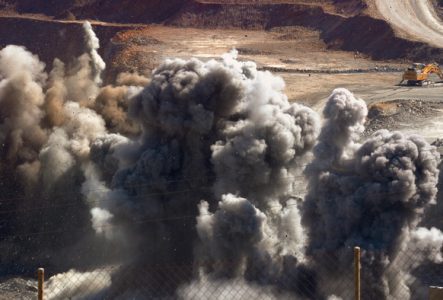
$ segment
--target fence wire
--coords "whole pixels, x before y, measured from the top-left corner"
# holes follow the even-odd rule
[[[302,263],[289,256],[274,260],[272,268],[266,267],[266,271],[250,267],[254,264],[247,257],[238,269],[238,262],[228,261],[194,261],[187,263],[149,262],[130,262],[109,264],[90,268],[80,268],[54,274],[47,268],[43,299],[201,299],[227,299],[231,300],[242,299],[294,299],[298,300],[311,299],[339,300],[355,299],[356,282],[353,250],[349,249],[333,251],[321,249],[314,251]],[[429,299],[429,286],[443,286],[443,263],[428,249],[413,245],[406,249],[396,249],[392,252],[361,248],[361,300],[381,299]],[[0,280],[0,299],[36,299],[37,291],[36,280],[10,276]]]

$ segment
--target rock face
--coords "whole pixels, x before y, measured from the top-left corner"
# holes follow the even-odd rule
[[[188,1],[178,0],[163,1],[159,0],[146,1],[142,0],[68,0],[64,1],[54,0],[6,0],[5,3],[14,8],[20,13],[37,13],[56,17],[63,18],[69,13],[78,18],[82,19],[86,18],[91,19],[97,19],[103,21],[125,23],[157,23],[162,21],[179,11],[182,6],[186,5]]]

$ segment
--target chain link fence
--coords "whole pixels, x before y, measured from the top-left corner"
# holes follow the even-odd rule
[[[254,277],[253,270],[249,270],[247,259],[241,273],[234,276],[222,276],[214,270],[228,270],[234,265],[228,261],[219,261],[208,264],[203,263],[175,264],[116,264],[99,267],[89,270],[73,270],[53,275],[50,269],[46,269],[46,278],[42,290],[41,299],[301,299],[314,299],[337,300],[358,299],[357,290],[361,293],[361,299],[430,299],[429,286],[443,286],[443,265],[435,256],[439,253],[429,253],[429,249],[414,247],[397,251],[395,258],[389,263],[387,251],[361,249],[361,262],[357,261],[360,256],[354,256],[351,249],[339,252],[319,250],[307,262],[297,263],[288,257],[279,261],[281,270],[274,270],[275,274],[266,278],[262,276]],[[0,299],[36,299],[39,290],[37,280],[27,280],[11,277],[0,282]]]

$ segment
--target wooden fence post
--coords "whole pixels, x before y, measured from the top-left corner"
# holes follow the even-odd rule
[[[354,247],[354,276],[355,288],[354,286],[355,294],[355,300],[360,300],[361,298],[361,280],[360,273],[361,269],[360,258],[360,247]]]
[[[38,300],[43,300],[44,298],[44,270],[43,268],[39,268],[38,271]]]

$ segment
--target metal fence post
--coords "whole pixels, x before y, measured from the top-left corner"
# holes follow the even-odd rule
[[[44,294],[43,292],[44,288],[44,270],[43,268],[39,268],[38,271],[38,300],[43,300]]]
[[[361,280],[360,273],[361,269],[360,260],[360,247],[354,247],[354,276],[355,288],[354,286],[355,292],[355,300],[360,300],[361,298],[361,290],[360,292],[361,286]]]

